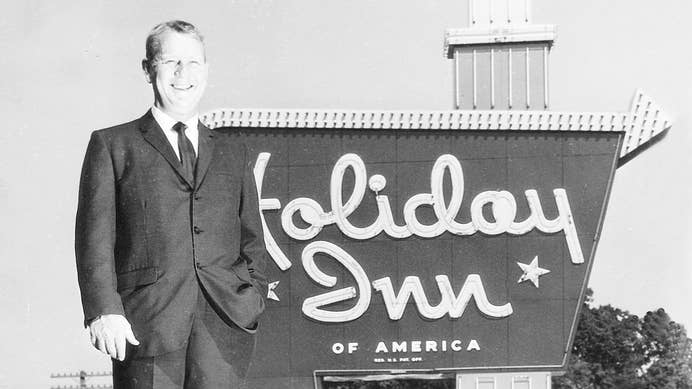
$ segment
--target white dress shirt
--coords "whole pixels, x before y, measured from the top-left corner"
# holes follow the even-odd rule
[[[172,127],[179,121],[172,118],[167,114],[155,106],[152,106],[151,111],[156,121],[162,129],[164,133],[174,150],[179,160],[180,158],[178,143],[178,133]],[[199,136],[198,125],[199,116],[197,113],[183,123],[188,127],[185,130],[185,134],[192,143],[195,153],[198,157],[198,140]]]

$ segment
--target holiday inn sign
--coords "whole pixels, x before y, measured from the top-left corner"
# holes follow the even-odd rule
[[[204,116],[209,125],[243,139],[252,153],[267,248],[273,261],[268,268],[270,287],[250,377],[268,379],[343,373],[362,374],[389,371],[457,371],[486,369],[561,370],[566,362],[616,168],[671,125],[668,118],[644,92],[637,92],[628,113],[513,112],[509,111],[378,111],[220,110]]]

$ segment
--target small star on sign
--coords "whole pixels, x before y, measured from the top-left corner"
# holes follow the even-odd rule
[[[275,292],[274,290],[278,285],[280,281],[275,281],[268,284],[268,289],[267,298],[270,299],[277,301],[281,301],[280,300],[278,296]]]
[[[537,289],[539,286],[539,277],[551,272],[549,270],[538,267],[538,256],[535,256],[529,265],[523,263],[517,262],[518,266],[522,269],[523,273],[517,283],[520,283],[529,279],[534,285]]]

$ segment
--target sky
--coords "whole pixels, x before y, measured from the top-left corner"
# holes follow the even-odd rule
[[[444,29],[467,26],[466,0],[403,1],[399,0],[276,0],[191,2],[174,0],[149,2],[86,0],[67,2],[32,0],[5,4],[0,19],[1,116],[6,129],[0,133],[0,247],[0,305],[1,311],[0,388],[37,388],[74,383],[49,378],[51,373],[85,370],[110,370],[108,359],[92,349],[84,330],[74,264],[73,237],[79,171],[90,131],[138,118],[152,104],[152,93],[140,69],[146,34],[157,22],[180,17],[197,25],[206,37],[211,79],[200,110],[228,107],[271,108],[318,108],[424,110],[452,109],[452,63],[442,55]],[[644,0],[533,0],[533,22],[557,25],[557,38],[550,57],[552,110],[626,112],[636,88],[641,88],[673,117],[673,128],[659,142],[617,170],[590,281],[598,304],[611,304],[640,315],[663,306],[674,320],[692,330],[692,310],[688,301],[692,294],[692,185],[689,153],[692,148],[692,59],[684,37],[689,36],[687,18],[692,12],[692,3],[687,0],[648,1]]]

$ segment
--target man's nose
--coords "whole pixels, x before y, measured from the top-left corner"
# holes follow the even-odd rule
[[[189,71],[189,66],[186,66],[185,63],[179,60],[176,64],[174,74],[177,76],[181,76],[187,74]]]

